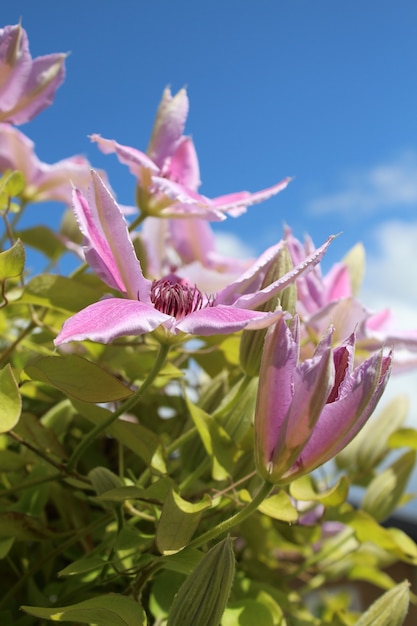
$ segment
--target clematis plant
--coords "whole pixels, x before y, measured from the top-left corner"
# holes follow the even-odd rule
[[[257,311],[257,307],[269,300],[320,261],[330,243],[331,237],[301,264],[269,285],[261,288],[263,276],[276,257],[282,244],[280,243],[264,252],[244,274],[216,294],[209,295],[201,292],[197,286],[173,273],[151,281],[144,276],[134,250],[125,219],[119,207],[99,175],[93,171],[88,201],[79,190],[74,190],[74,212],[85,240],[84,247],[86,260],[104,282],[121,293],[124,297],[109,297],[87,307],[67,320],[55,341],[56,345],[73,340],[88,339],[105,343],[124,335],[140,335],[154,330],[161,325],[172,335],[180,333],[204,336],[234,332],[245,328],[249,330],[267,327],[281,315],[280,311]]]
[[[39,162],[31,141],[11,124],[24,123],[49,102],[64,73],[63,54],[31,60],[25,31],[18,25],[0,29],[0,226],[0,414],[0,623],[34,626],[48,622],[185,626],[232,626],[236,624],[328,626],[377,623],[402,626],[411,598],[407,581],[399,583],[384,569],[387,563],[417,567],[417,544],[399,528],[381,524],[411,497],[404,491],[416,461],[416,431],[404,427],[406,401],[397,399],[372,418],[400,347],[413,348],[411,333],[394,335],[385,329],[386,313],[373,316],[358,301],[353,258],[344,260],[322,277],[320,263],[333,237],[316,249],[309,239],[304,247],[287,229],[283,239],[252,260],[218,255],[210,221],[238,215],[250,205],[283,190],[289,179],[257,194],[239,193],[211,200],[199,194],[199,166],[192,139],[183,135],[188,109],[187,92],[164,92],[146,154],[93,135],[103,151],[115,152],[137,177],[137,208],[120,207],[104,173],[91,172],[85,158],[75,157],[50,165]],[[60,234],[38,224],[21,230],[16,227],[23,210],[42,200],[59,200],[68,205]],[[348,590],[364,581],[388,590],[361,618]],[[68,275],[60,269],[67,249],[76,253],[81,264]],[[26,265],[26,246],[33,246],[46,261],[46,270],[39,273],[37,260]],[[351,446],[347,445],[369,419],[368,425]],[[352,501],[359,489],[364,499]]]
[[[362,428],[373,412],[386,386],[391,369],[391,355],[384,356],[381,350],[354,368],[355,338],[353,334],[337,348],[331,348],[332,328],[320,342],[313,357],[299,362],[299,324],[297,319],[290,328],[282,317],[267,333],[261,364],[260,379],[255,416],[255,452],[258,471],[266,480],[276,483],[285,483],[310,472],[332,458],[345,447]]]
[[[195,217],[215,221],[224,220],[227,215],[238,216],[250,206],[270,198],[286,188],[291,179],[288,177],[271,187],[252,194],[246,191],[234,193],[210,199],[198,193],[200,178],[198,159],[192,139],[183,135],[189,104],[185,89],[180,90],[173,98],[169,88],[165,88],[158,110],[149,145],[146,154],[134,148],[120,144],[114,140],[102,138],[98,133],[91,136],[92,141],[96,142],[103,153],[115,153],[120,161],[129,167],[130,172],[137,178],[137,204],[144,215],[150,215],[176,218],[181,217]]]
[[[62,53],[51,54],[33,59],[30,54],[27,34],[20,24],[0,28],[0,121],[18,125],[27,122],[52,103],[56,90],[63,81],[65,76],[65,63],[66,54]]]

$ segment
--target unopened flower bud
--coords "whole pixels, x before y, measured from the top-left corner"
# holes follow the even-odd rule
[[[174,600],[170,610],[167,626],[218,626],[226,606],[233,581],[235,570],[235,561],[231,538],[227,537],[212,548],[202,559],[180,588]]]
[[[243,331],[240,346],[240,364],[245,373],[251,376],[258,376],[265,337],[267,329],[252,331]],[[266,287],[280,278],[290,271],[293,267],[292,259],[286,245],[283,245],[265,275],[261,288]],[[297,293],[295,284],[292,284],[259,307],[259,310],[266,311],[276,311],[279,307],[284,311],[288,311],[291,315],[295,315],[295,309]]]

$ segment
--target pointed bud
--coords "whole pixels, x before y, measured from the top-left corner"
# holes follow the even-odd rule
[[[227,537],[212,548],[202,559],[180,588],[174,600],[170,610],[167,626],[218,626],[226,606],[233,581],[235,570],[235,561],[231,538]]]
[[[403,624],[408,612],[409,600],[409,581],[404,581],[391,589],[385,593],[373,603],[369,609],[364,613],[356,623],[356,626],[400,626]]]
[[[240,346],[240,364],[244,372],[251,376],[258,376],[265,337],[267,329],[252,331],[243,331]],[[261,285],[261,289],[265,288],[289,272],[294,266],[290,255],[287,246],[283,245],[279,251],[274,262],[270,266],[267,271]],[[280,306],[283,311],[288,311],[291,315],[295,315],[295,310],[297,294],[294,282],[281,292],[259,307],[257,310],[265,311],[276,311]]]

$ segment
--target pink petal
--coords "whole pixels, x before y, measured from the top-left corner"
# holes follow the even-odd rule
[[[255,308],[266,302],[295,281],[300,276],[305,272],[311,271],[314,266],[320,262],[330,244],[334,237],[330,236],[326,242],[322,246],[318,248],[300,264],[296,266],[286,274],[266,287],[254,293],[250,293],[239,297],[235,300],[234,306]]]
[[[74,194],[74,208],[80,228],[86,240],[86,248],[85,255],[87,260],[103,280],[108,284],[126,293],[132,300],[141,299],[144,303],[149,301],[151,282],[144,278],[128,230],[127,224],[121,211],[113,197],[96,172],[92,171],[92,186],[90,190],[90,203],[86,201],[77,190]]]
[[[201,183],[200,179],[198,159],[192,139],[188,137],[183,137],[172,156],[167,161],[168,165],[163,167],[163,175],[185,186],[192,190],[196,191]]]
[[[68,158],[51,165],[41,162],[35,154],[33,142],[17,129],[7,124],[0,124],[0,172],[8,169],[19,170],[24,174],[26,183],[24,194],[24,199],[31,202],[50,201],[56,201],[63,202],[68,205],[71,203],[72,191],[71,183],[80,187],[86,187],[91,179],[89,163],[83,156],[76,156]]]
[[[89,306],[72,316],[65,322],[61,331],[55,340],[55,346],[67,342],[89,340],[107,344],[117,337],[133,335],[139,335],[150,332],[162,324],[172,321],[172,318],[158,311],[154,307],[135,300],[131,300],[115,298],[107,298]]]
[[[156,116],[150,141],[148,146],[147,153],[152,160],[161,168],[165,160],[171,157],[176,149],[182,136],[184,129],[189,107],[188,97],[185,89],[182,89],[173,97],[168,86],[164,91]]]
[[[255,435],[256,439],[255,448],[257,456],[258,465],[266,469],[272,459],[274,450],[277,444],[285,417],[293,398],[293,388],[294,374],[298,358],[298,345],[282,317],[268,331],[265,341],[259,379],[259,386],[255,416]]]
[[[286,188],[292,179],[288,177],[273,186],[263,190],[254,193],[244,192],[237,193],[213,199],[213,203],[217,209],[234,217],[238,216],[245,212],[246,208],[253,205],[264,201],[272,197]]]
[[[391,371],[391,357],[384,357],[380,354],[375,354],[355,369],[347,383],[350,389],[348,393],[342,398],[325,406],[308,443],[301,453],[301,467],[307,467],[309,471],[324,463],[334,456],[347,445],[359,431],[366,422],[374,410],[384,390]],[[290,474],[298,473],[295,468]]]
[[[137,149],[122,145],[113,140],[105,139],[98,134],[94,134],[89,137],[92,141],[97,143],[99,148],[104,154],[115,153],[117,156],[120,162],[128,166],[130,172],[140,180],[142,175],[142,167],[154,173],[159,173],[159,167],[145,154]]]
[[[182,332],[195,335],[206,336],[236,332],[245,328],[249,330],[253,330],[267,327],[281,316],[282,312],[267,313],[261,312],[222,306],[212,306],[192,313],[176,323],[176,328]]]

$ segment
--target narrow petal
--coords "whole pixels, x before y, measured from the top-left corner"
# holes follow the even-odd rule
[[[257,464],[260,471],[266,478],[270,473],[270,466],[276,446],[282,446],[278,443],[282,437],[285,441],[285,434],[282,429],[285,417],[293,399],[294,387],[294,374],[298,357],[298,345],[283,318],[279,318],[275,325],[270,327],[266,336],[262,358],[259,379],[259,386],[255,416],[255,449]]]
[[[291,177],[287,177],[278,183],[266,189],[253,193],[245,192],[241,192],[232,196],[219,197],[213,200],[214,205],[222,212],[231,216],[236,217],[245,212],[247,207],[264,201],[274,196],[286,188],[291,181]]]
[[[124,290],[131,299],[139,299],[145,302],[149,302],[151,282],[145,279],[142,273],[139,261],[136,256],[125,218],[113,197],[96,172],[92,171],[92,179],[93,183],[91,200],[90,204],[91,212],[90,228],[89,235],[93,235],[91,242],[91,248],[97,250],[101,248],[105,253],[106,265],[114,271],[118,281],[121,279]],[[95,238],[99,234],[99,241]]]
[[[384,390],[391,371],[391,356],[385,357],[380,353],[374,355],[355,369],[351,376],[350,387],[350,392],[340,399],[325,406],[318,422],[309,441],[301,453],[298,464],[289,472],[288,476],[297,476],[312,470],[332,458],[346,446],[360,430],[372,414]]]
[[[294,373],[293,398],[282,425],[278,441],[274,450],[272,462],[273,468],[272,476],[278,481],[284,473],[297,459],[300,453],[306,445],[313,433],[334,382],[334,369],[332,352],[330,346],[326,351],[302,362],[296,368]]]
[[[258,307],[264,303],[294,282],[300,276],[304,273],[309,271],[320,262],[332,240],[335,236],[331,236],[322,246],[317,249],[302,262],[279,279],[268,286],[255,292],[240,296],[236,300],[232,305],[244,308],[253,308]]]
[[[22,93],[18,101],[8,115],[8,122],[15,124],[22,124],[29,121],[44,109],[52,104],[57,88],[63,83],[65,76],[65,60],[67,55],[63,53],[57,53],[36,58],[33,62],[30,73],[28,77]]]
[[[267,313],[261,312],[222,306],[214,306],[195,311],[176,323],[176,328],[182,332],[195,335],[206,336],[236,332],[245,328],[249,330],[253,330],[269,326],[283,314],[282,312]]]
[[[71,317],[65,322],[61,331],[55,340],[55,346],[71,341],[89,340],[107,344],[117,337],[133,335],[139,335],[150,332],[165,322],[171,322],[172,318],[158,311],[153,307],[138,301],[116,298],[107,298],[85,308]]]
[[[149,145],[148,146],[147,153],[152,160],[161,168],[165,160],[172,156],[177,147],[183,133],[188,112],[189,106],[188,96],[185,89],[182,89],[173,97],[168,86],[164,91],[160,104],[158,108]]]
[[[144,153],[136,149],[120,144],[113,140],[102,138],[99,134],[94,134],[90,136],[91,141],[96,142],[101,151],[105,154],[116,153],[117,156],[120,162],[128,166],[130,172],[140,180],[142,167],[154,173],[158,173],[160,171],[158,166]]]

